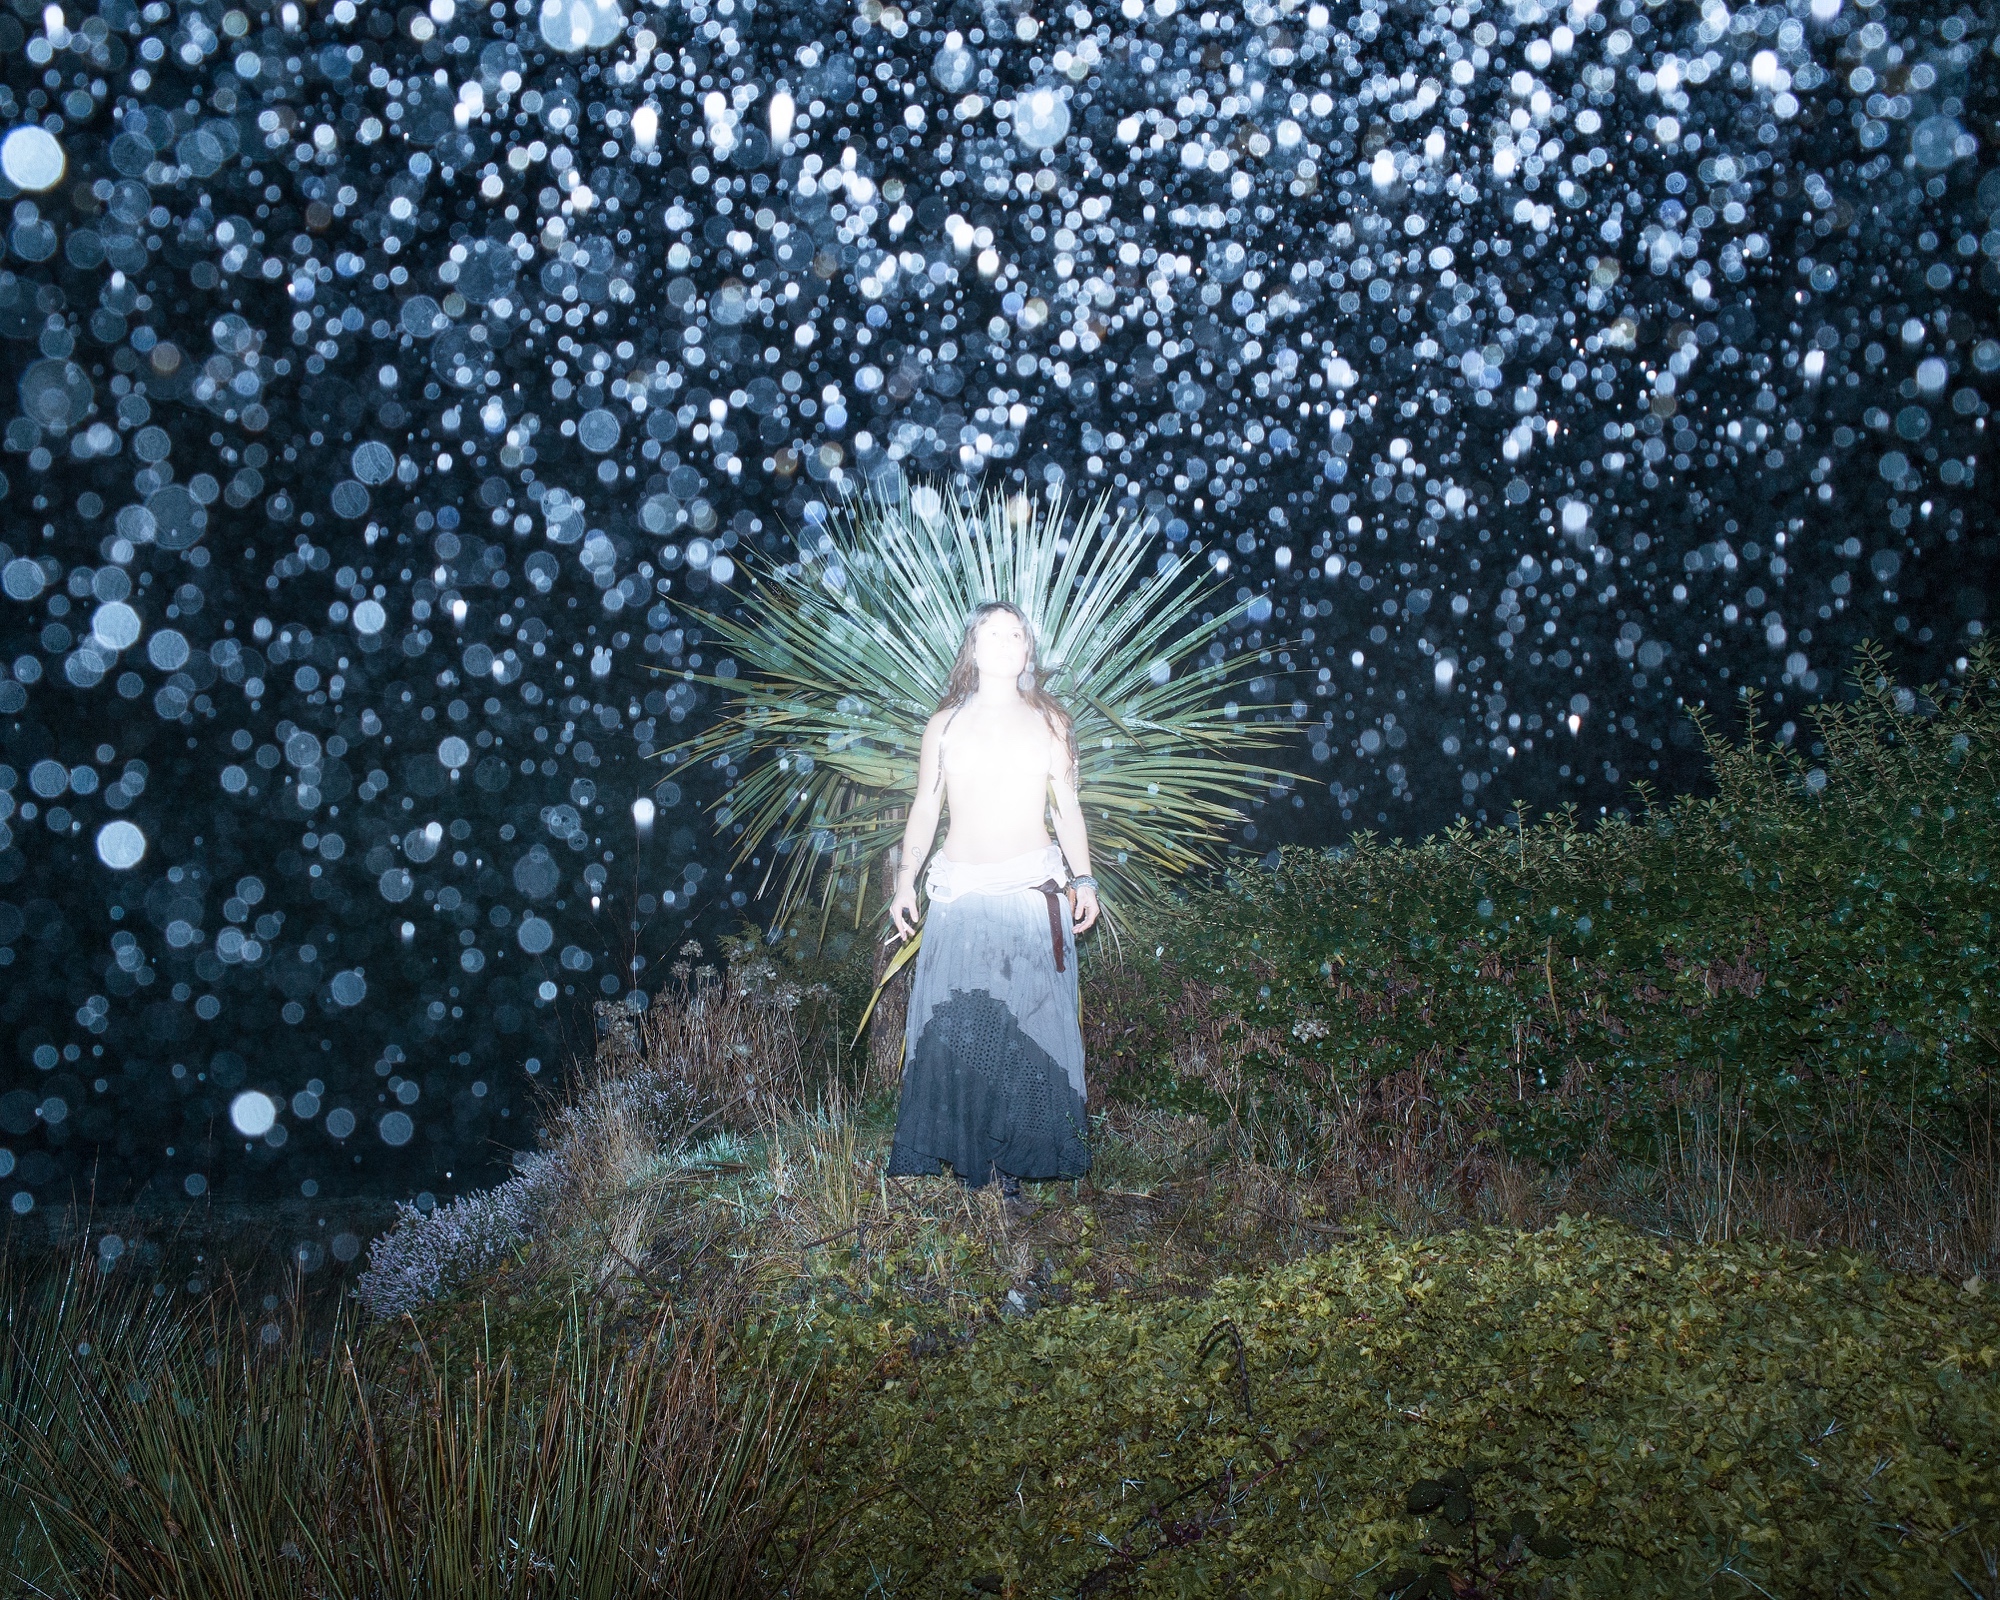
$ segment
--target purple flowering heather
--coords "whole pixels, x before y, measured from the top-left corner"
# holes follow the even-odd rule
[[[639,1167],[657,1156],[697,1119],[698,1099],[682,1077],[643,1065],[626,1075],[602,1078],[553,1115],[543,1137],[550,1148],[516,1157],[517,1174],[498,1186],[464,1195],[425,1214],[409,1202],[399,1203],[397,1225],[370,1244],[368,1268],[357,1278],[357,1293],[371,1314],[382,1319],[413,1311],[452,1291],[534,1238],[539,1227],[560,1226],[564,1216],[591,1209],[597,1196],[625,1187]]]
[[[357,1278],[357,1292],[368,1312],[379,1318],[395,1317],[422,1307],[489,1267],[530,1237],[535,1221],[562,1184],[563,1167],[555,1152],[537,1152],[517,1158],[517,1174],[498,1186],[465,1195],[425,1213],[406,1201],[398,1204],[398,1224],[370,1245],[368,1268]]]

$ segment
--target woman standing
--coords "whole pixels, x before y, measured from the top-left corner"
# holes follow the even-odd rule
[[[916,873],[928,854],[943,804],[949,803],[951,827],[924,879],[930,903],[916,964],[906,1026],[905,1067],[889,1174],[938,1174],[946,1161],[969,1188],[1000,1178],[1005,1195],[1018,1196],[1020,1179],[1075,1178],[1090,1168],[1074,941],[1099,915],[1083,815],[1077,800],[1077,755],[1071,718],[1035,681],[1035,640],[1024,613],[1008,602],[978,606],[967,626],[943,698],[923,733],[916,795],[907,819],[891,918],[902,938],[916,931]],[[1045,817],[1053,789],[1057,842],[1049,839]],[[1075,870],[1072,898],[1065,895],[1064,857]]]

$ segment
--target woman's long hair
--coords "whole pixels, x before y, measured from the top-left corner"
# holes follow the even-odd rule
[[[1039,686],[1038,647],[1035,631],[1026,614],[1016,605],[1006,601],[987,601],[976,607],[966,625],[958,652],[937,711],[960,706],[977,691],[979,674],[974,658],[975,634],[980,624],[995,611],[1009,612],[1021,625],[1027,644],[1027,661],[1021,686],[1024,699],[1059,725],[1065,742],[1070,784],[1073,790],[1078,780],[1078,752],[1072,716],[1057,699]]]

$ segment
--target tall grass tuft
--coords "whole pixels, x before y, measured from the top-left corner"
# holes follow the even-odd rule
[[[612,1600],[612,1596],[731,1597],[769,1593],[786,1580],[775,1532],[803,1481],[802,1428],[818,1384],[810,1368],[781,1369],[768,1354],[734,1361],[723,1317],[662,1318],[622,1341],[573,1300],[568,1326],[551,1355],[522,1365],[508,1352],[370,1337],[349,1312],[320,1329],[239,1306],[224,1292],[184,1308],[79,1267],[38,1285],[9,1281],[0,1436],[7,1593],[95,1600]]]

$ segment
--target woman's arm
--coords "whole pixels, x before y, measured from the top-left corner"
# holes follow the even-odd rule
[[[1054,829],[1073,876],[1085,876],[1091,873],[1087,833],[1083,813],[1071,775],[1064,730],[1052,724],[1050,787],[1053,795]]]
[[[897,886],[914,885],[917,873],[930,851],[944,798],[940,754],[940,722],[936,715],[927,722],[922,738],[916,792],[909,807],[898,869]]]

